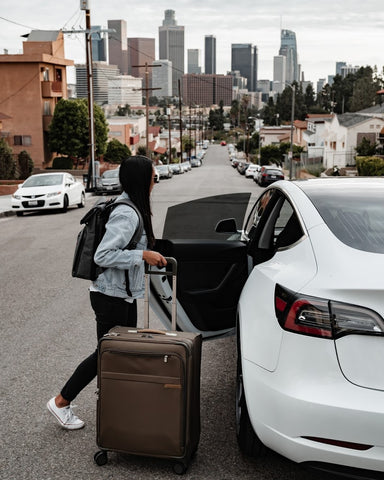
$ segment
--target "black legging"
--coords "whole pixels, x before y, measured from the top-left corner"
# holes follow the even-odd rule
[[[96,315],[97,329],[97,341],[103,336],[112,328],[119,325],[122,326],[136,327],[137,323],[137,308],[136,299],[132,304],[120,298],[108,296],[98,292],[90,292],[90,297],[91,305]],[[61,394],[65,400],[70,402],[94,379],[97,374],[97,370],[98,348],[92,354],[81,362],[63,388]]]

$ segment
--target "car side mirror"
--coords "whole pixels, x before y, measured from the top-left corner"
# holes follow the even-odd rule
[[[220,233],[236,233],[238,232],[236,222],[237,221],[233,218],[229,218],[231,219],[226,219],[220,220],[217,224],[215,228],[215,232]]]

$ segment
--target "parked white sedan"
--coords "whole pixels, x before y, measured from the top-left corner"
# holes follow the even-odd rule
[[[236,408],[238,442],[243,452],[257,458],[267,447],[292,460],[324,470],[344,472],[356,478],[372,478],[370,471],[378,475],[384,471],[384,230],[384,178],[349,178],[335,177],[291,182],[279,181],[266,188],[251,211],[240,238],[234,220],[228,218],[217,225],[215,238],[208,230],[215,222],[215,206],[223,205],[223,210],[242,223],[240,211],[233,211],[244,199],[200,199],[196,204],[196,211],[204,211],[204,218],[193,212],[192,203],[169,208],[164,236],[156,248],[178,260],[178,324],[180,329],[201,331],[206,338],[228,334],[236,325],[238,352]],[[168,315],[170,291],[166,282],[155,280],[152,304],[165,324],[169,323]]]
[[[25,212],[36,211],[50,209],[60,209],[65,213],[68,207],[76,205],[80,208],[84,207],[85,203],[85,189],[83,183],[77,180],[70,174],[66,172],[59,172],[57,173],[48,173],[32,175],[24,182],[12,196],[11,204],[13,209],[19,217]]]

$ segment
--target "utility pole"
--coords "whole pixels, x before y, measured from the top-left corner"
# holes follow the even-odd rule
[[[149,65],[146,61],[144,65],[132,65],[132,67],[145,67],[145,88],[138,89],[138,90],[145,91],[146,103],[146,155],[151,159],[151,155],[149,151],[149,99],[149,92],[155,90],[160,90],[161,88],[160,87],[154,88],[150,88],[149,85],[149,72],[148,67],[152,68],[155,67],[159,67],[163,66],[159,64]]]
[[[87,179],[87,183],[86,187],[87,191],[92,191],[96,188],[95,169],[95,130],[94,125],[93,82],[92,48],[92,33],[111,32],[115,32],[115,29],[107,29],[99,30],[96,32],[91,30],[91,25],[90,10],[89,6],[90,0],[80,0],[80,10],[85,10],[86,30],[63,30],[63,34],[80,33],[85,33],[86,47],[86,61],[88,104],[88,114],[89,144],[89,162]]]
[[[179,121],[180,141],[180,163],[181,163],[183,159],[182,158],[183,153],[182,136],[183,129],[182,126],[182,108],[181,95],[181,91],[180,78],[178,81],[178,86],[179,106]]]
[[[293,166],[293,136],[294,118],[295,104],[295,100],[296,84],[294,83],[294,84],[289,86],[292,88],[292,100],[291,115],[291,119],[290,140],[290,149],[289,154],[290,158],[289,167],[289,179],[292,180]]]
[[[192,121],[191,110],[192,108],[190,104],[189,106],[189,159],[191,159],[192,145]]]
[[[169,141],[169,149],[168,160],[168,164],[170,164],[172,160],[172,153],[171,134],[171,109],[169,104],[167,110],[168,119],[168,123]]]

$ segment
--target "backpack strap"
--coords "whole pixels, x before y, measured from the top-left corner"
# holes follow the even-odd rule
[[[139,221],[138,226],[137,226],[133,236],[128,244],[124,249],[128,249],[131,250],[136,249],[137,244],[140,240],[143,233],[144,227],[142,215],[136,206],[133,202],[127,199],[121,199],[113,202],[112,207],[113,209],[120,204],[126,205],[132,208],[136,213],[138,217]]]

